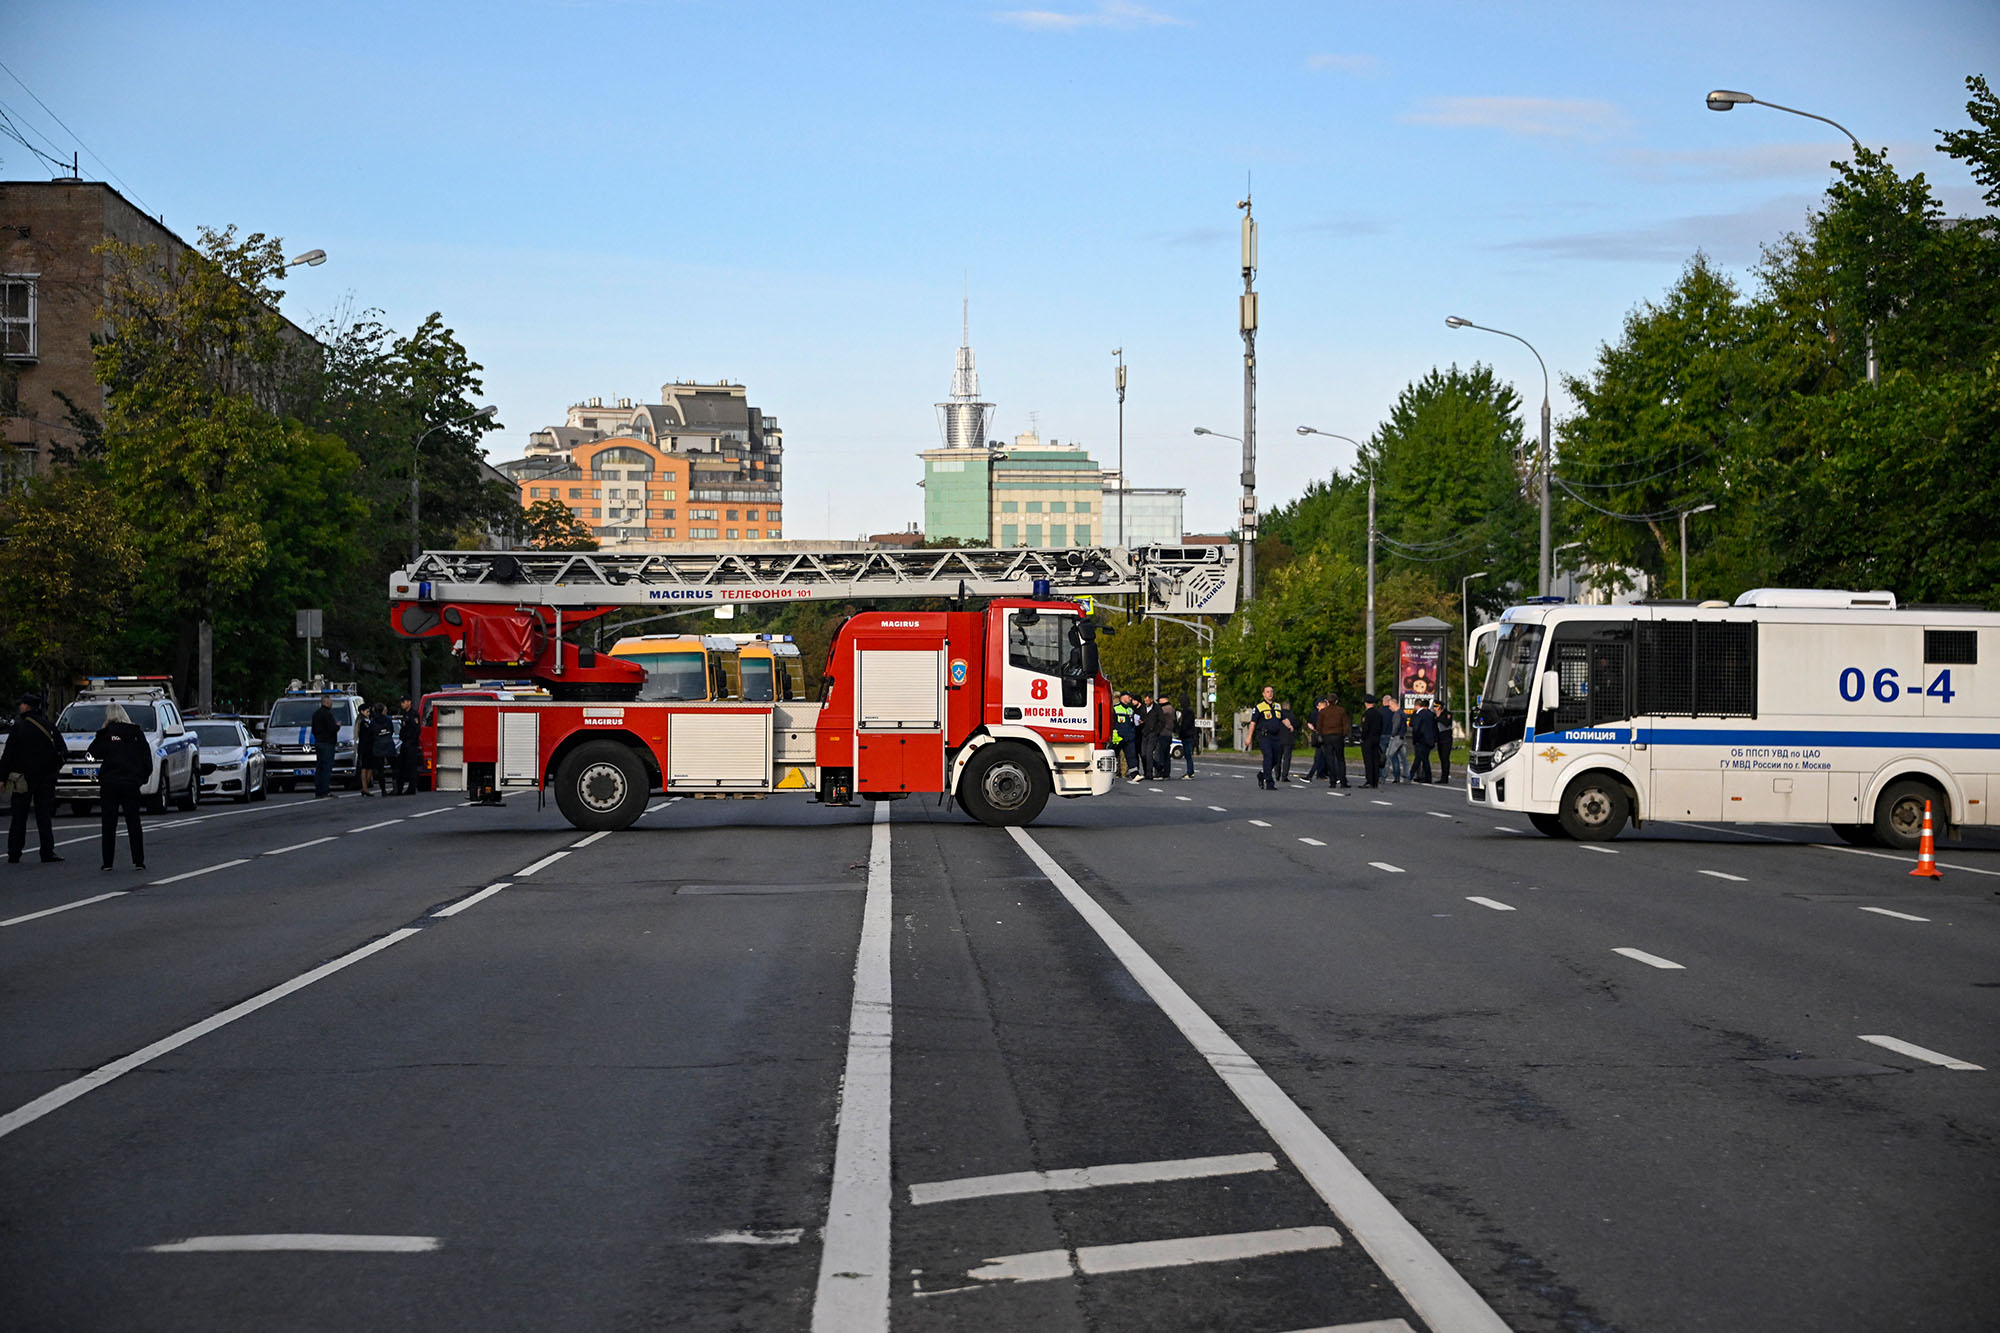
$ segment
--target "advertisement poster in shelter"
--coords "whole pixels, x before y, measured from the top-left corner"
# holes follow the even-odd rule
[[[1399,692],[1405,709],[1428,707],[1438,695],[1440,678],[1444,665],[1444,641],[1442,637],[1399,638],[1398,665]]]

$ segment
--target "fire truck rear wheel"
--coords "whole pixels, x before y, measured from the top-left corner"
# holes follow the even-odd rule
[[[590,831],[624,829],[644,812],[651,785],[645,764],[630,747],[612,740],[593,740],[577,747],[562,760],[556,772],[555,795],[559,810],[574,827]]]
[[[1026,746],[1002,742],[978,750],[968,761],[959,784],[958,799],[975,820],[992,827],[1028,825],[1040,814],[1050,795],[1052,785],[1048,769],[1040,756]]]

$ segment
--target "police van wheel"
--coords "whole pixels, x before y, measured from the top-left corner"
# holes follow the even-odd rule
[[[979,749],[968,762],[958,785],[957,798],[974,819],[990,827],[1023,826],[1032,822],[1045,806],[1053,786],[1046,766],[1039,755],[1024,745],[1001,742]]]
[[[651,786],[645,763],[627,746],[611,740],[594,740],[579,746],[565,757],[557,769],[555,793],[559,810],[573,826],[589,831],[626,829],[644,812]]]
[[[1528,816],[1532,825],[1538,832],[1553,838],[1564,838],[1569,836],[1561,818],[1555,814],[1531,813]]]
[[[1629,799],[1623,787],[1606,775],[1593,773],[1578,778],[1570,783],[1563,796],[1559,817],[1564,832],[1574,839],[1593,841],[1612,839],[1622,830],[1629,817]]]
[[[1931,802],[1934,833],[1942,833],[1949,818],[1941,794],[1928,783],[1907,778],[1890,784],[1878,800],[1872,828],[1875,839],[1881,846],[1897,850],[1914,850],[1920,841],[1925,803]]]

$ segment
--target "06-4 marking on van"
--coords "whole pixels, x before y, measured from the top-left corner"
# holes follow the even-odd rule
[[[1905,693],[1920,693],[1915,686],[1905,687],[1899,679],[1897,670],[1893,667],[1882,667],[1873,672],[1872,677],[1861,668],[1850,666],[1839,672],[1838,687],[1841,698],[1850,703],[1861,702],[1871,695],[1877,702],[1894,703]],[[1948,704],[1957,696],[1951,680],[1951,669],[1945,668],[1921,690],[1921,695]]]

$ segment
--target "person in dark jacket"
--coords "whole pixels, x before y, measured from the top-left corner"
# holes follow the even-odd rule
[[[1164,733],[1163,728],[1162,702],[1148,693],[1143,698],[1140,715],[1142,775],[1147,781],[1159,778],[1160,741]]]
[[[1276,779],[1279,784],[1289,784],[1296,745],[1296,719],[1288,702],[1279,702],[1280,717],[1285,725],[1283,742],[1279,750]]]
[[[35,818],[42,862],[59,862],[65,860],[55,850],[53,828],[56,782],[62,763],[71,757],[63,740],[42,711],[39,695],[22,695],[17,704],[18,714],[0,757],[0,779],[4,779],[10,796],[10,823],[7,844],[8,863],[19,863],[26,844],[27,825],[30,814]]]
[[[106,708],[105,724],[95,735],[87,752],[100,762],[99,783],[102,818],[102,870],[113,870],[117,824],[120,813],[124,814],[131,858],[135,869],[145,869],[141,816],[141,789],[154,776],[155,754],[144,732],[130,720],[129,714],[116,702]]]
[[[1182,747],[1185,770],[1183,779],[1191,779],[1194,774],[1193,760],[1198,740],[1197,720],[1190,700],[1184,696],[1177,711],[1177,731]]]
[[[1364,787],[1370,789],[1378,788],[1380,783],[1384,718],[1378,696],[1370,694],[1364,696],[1365,705],[1361,725],[1361,746],[1364,769]]]
[[[408,697],[401,699],[399,714],[396,720],[399,729],[395,795],[416,794],[421,769],[420,720],[416,709]]]
[[[1259,750],[1262,760],[1258,781],[1260,790],[1276,790],[1282,752],[1292,744],[1293,725],[1283,709],[1276,701],[1273,687],[1266,685],[1262,691],[1262,698],[1253,711],[1251,742]]]
[[[1163,780],[1171,779],[1171,749],[1178,727],[1177,711],[1166,697],[1162,696],[1157,703],[1155,712],[1154,771],[1156,778]]]
[[[1440,699],[1433,706],[1435,717],[1436,752],[1438,757],[1438,774],[1436,781],[1441,784],[1450,782],[1450,762],[1453,745],[1453,717]]]
[[[1414,747],[1414,757],[1411,774],[1411,781],[1427,784],[1432,783],[1431,755],[1437,740],[1435,713],[1430,708],[1419,707],[1411,711],[1409,722],[1411,739]]]
[[[333,696],[330,692],[322,694],[320,704],[310,718],[309,728],[315,751],[315,799],[330,798],[330,784],[340,725],[332,706]]]
[[[361,788],[364,796],[376,794],[370,791],[370,786],[379,786],[381,795],[388,796],[391,773],[396,763],[396,730],[385,704],[371,705],[362,725],[357,728],[357,765],[361,767]]]
[[[1330,789],[1349,787],[1345,752],[1350,726],[1349,714],[1336,698],[1329,697],[1318,711],[1315,721],[1318,746],[1325,756],[1324,769]]]

